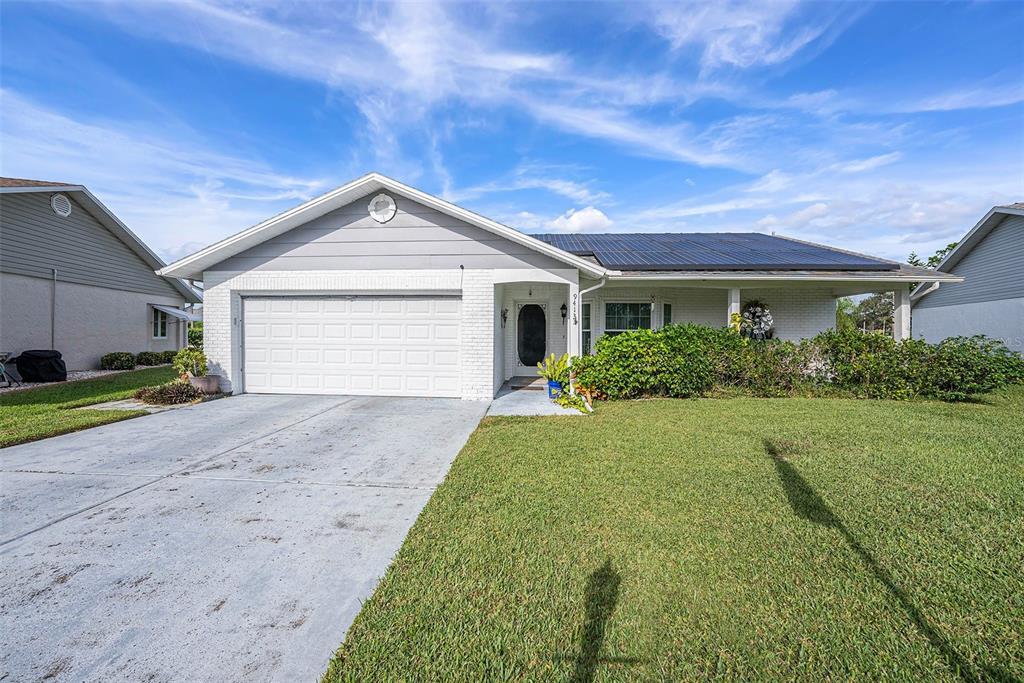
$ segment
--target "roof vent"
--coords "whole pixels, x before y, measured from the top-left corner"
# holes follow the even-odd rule
[[[64,193],[57,193],[50,196],[50,204],[54,213],[62,217],[68,217],[71,213],[72,206],[69,198]]]
[[[397,211],[396,204],[393,198],[386,194],[377,194],[370,202],[368,207],[371,217],[376,221],[380,223],[386,223],[394,217]]]

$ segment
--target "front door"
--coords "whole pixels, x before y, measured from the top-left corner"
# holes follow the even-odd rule
[[[544,304],[529,303],[519,305],[517,320],[517,374],[534,374],[536,370],[536,364],[544,358],[546,351],[546,317]]]

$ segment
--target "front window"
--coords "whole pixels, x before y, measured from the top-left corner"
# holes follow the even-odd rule
[[[583,355],[589,355],[591,351],[591,303],[582,303],[582,323],[581,327],[582,337],[582,347],[581,351]]]
[[[167,332],[168,314],[157,309],[153,309],[153,321],[152,328],[153,338],[158,339],[167,339]]]
[[[606,303],[605,316],[605,333],[609,335],[615,335],[626,331],[651,328],[651,311],[652,307],[650,303]]]

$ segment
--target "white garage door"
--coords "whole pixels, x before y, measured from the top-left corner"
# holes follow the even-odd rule
[[[459,342],[462,300],[455,297],[360,297],[243,298],[245,391],[255,393],[288,393],[458,397],[460,393]]]

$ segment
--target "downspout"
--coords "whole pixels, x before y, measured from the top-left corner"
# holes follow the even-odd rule
[[[56,308],[57,284],[57,269],[52,267],[51,311],[51,340],[50,349],[55,350],[55,330]]]

